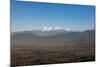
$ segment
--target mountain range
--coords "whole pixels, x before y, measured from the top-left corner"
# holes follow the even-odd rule
[[[81,32],[77,32],[73,31],[75,32],[71,31],[60,30],[50,31],[43,31],[39,30],[29,31],[15,32],[16,33],[11,34],[11,39],[16,39],[20,40],[21,39],[26,40],[24,39],[28,40],[33,39],[31,40],[35,39],[42,40],[43,39],[48,40],[49,39],[54,40],[55,39],[56,40],[61,39],[59,40],[63,39],[62,40],[66,39],[70,40],[71,39],[75,39],[73,40],[78,39],[85,39],[83,38],[87,39],[91,38],[89,39],[96,39],[94,38],[95,36],[95,30],[94,29],[92,30],[88,30]]]

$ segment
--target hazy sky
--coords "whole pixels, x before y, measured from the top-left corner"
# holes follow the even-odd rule
[[[29,30],[40,29],[40,28],[45,26],[50,27],[48,26],[58,27],[62,27],[67,28],[71,30],[81,30],[94,29],[95,13],[95,7],[93,6],[88,6],[76,5],[60,4],[53,4],[47,3],[31,2],[24,2],[16,1],[12,1],[11,4],[11,31],[20,31]]]

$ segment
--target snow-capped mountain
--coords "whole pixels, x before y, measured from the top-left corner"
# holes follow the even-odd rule
[[[36,30],[26,31],[14,32],[11,34],[15,33],[19,34],[22,33],[20,34],[25,33],[25,34],[28,33],[26,34],[30,33],[34,34],[38,36],[50,36],[59,34],[63,33],[67,33],[71,31],[67,28],[58,27],[54,27],[50,26],[51,27],[43,27],[39,29]]]
[[[39,36],[53,36],[57,35],[62,34],[74,33],[78,32],[79,34],[79,31],[73,31],[66,28],[56,27],[42,27],[41,29],[28,31],[23,31],[11,33],[11,35],[17,35],[15,34],[19,35],[24,36],[24,35],[29,37],[30,35]]]
[[[50,36],[59,34],[63,33],[67,33],[71,31],[70,30],[66,28],[56,27],[51,27],[53,26],[49,27],[42,27],[41,29],[33,31],[34,34],[40,36]]]

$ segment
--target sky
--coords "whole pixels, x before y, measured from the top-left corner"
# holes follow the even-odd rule
[[[34,30],[39,29],[46,26],[46,27],[50,27],[50,26],[54,27],[58,27],[67,28],[71,30],[75,30],[80,31],[94,29],[95,25],[95,6],[78,5],[66,4],[49,3],[35,2],[27,2],[19,1],[11,0],[11,31],[13,32],[17,31],[21,31]]]

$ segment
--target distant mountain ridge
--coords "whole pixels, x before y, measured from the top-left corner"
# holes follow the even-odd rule
[[[38,36],[50,36],[59,34],[63,33],[67,33],[70,32],[64,29],[59,29],[61,28],[57,29],[49,28],[51,29],[46,30],[48,29],[44,30],[46,29],[35,30],[29,31],[25,31],[15,32],[11,33],[12,35],[15,34],[20,34],[25,33],[26,34],[30,34],[30,33],[35,35]]]
[[[20,39],[29,39],[34,38],[32,39],[37,38],[42,38],[40,37],[44,38],[42,37],[46,38],[44,37],[53,38],[77,38],[82,37],[80,38],[85,37],[92,36],[93,35],[94,37],[95,33],[95,30],[87,30],[82,32],[78,32],[66,31],[62,30],[56,31],[44,31],[46,32],[37,30],[35,31],[26,31],[20,32],[16,32],[11,35],[11,38],[13,38],[17,39],[15,38]]]

